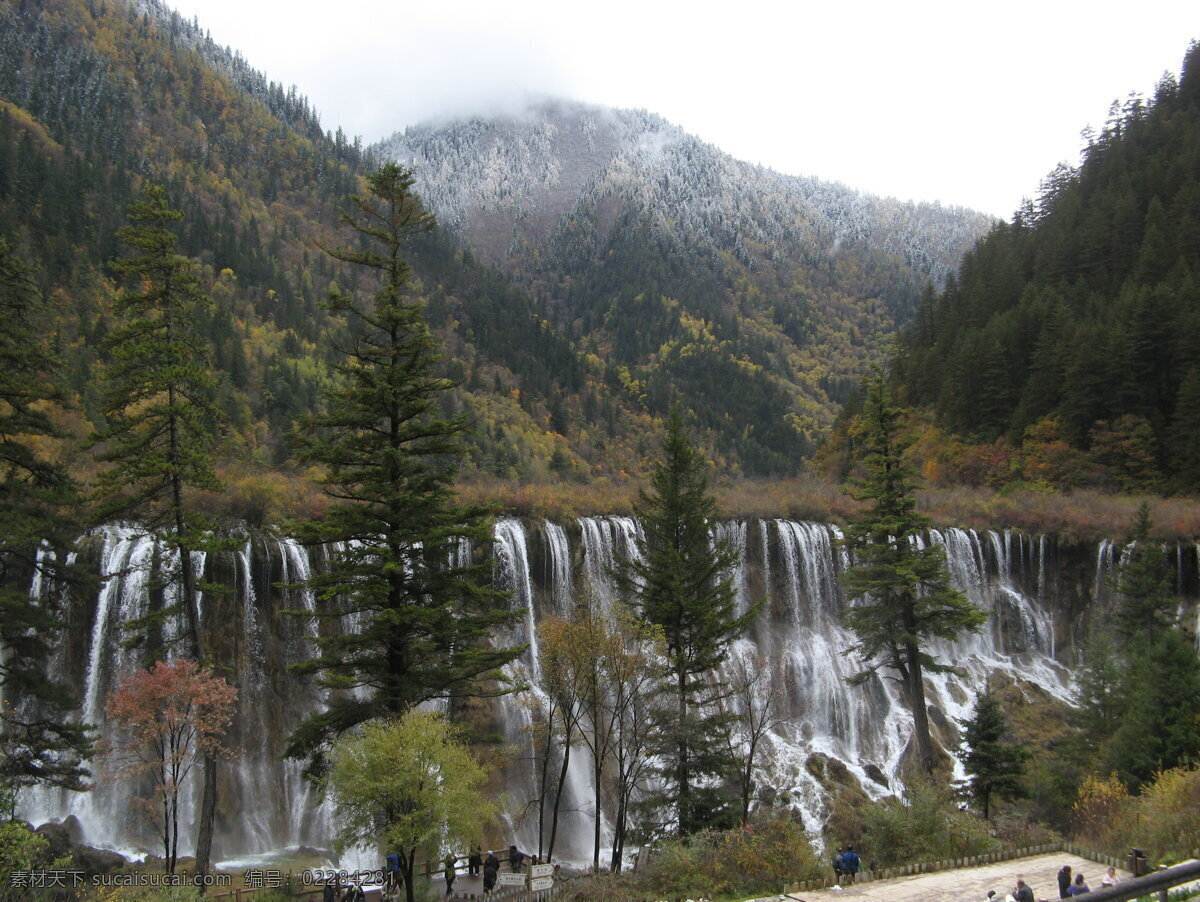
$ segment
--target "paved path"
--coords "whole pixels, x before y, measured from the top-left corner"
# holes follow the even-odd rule
[[[1052,853],[974,867],[874,881],[869,883],[845,886],[840,890],[828,889],[789,894],[788,898],[805,902],[981,902],[986,899],[988,890],[996,890],[998,902],[1007,894],[1015,891],[1016,877],[1021,874],[1038,900],[1059,900],[1057,873],[1064,864],[1071,866],[1073,875],[1082,871],[1089,888],[1098,889],[1107,867],[1098,863],[1066,853]],[[1131,874],[1119,869],[1117,873],[1121,880],[1130,879]]]

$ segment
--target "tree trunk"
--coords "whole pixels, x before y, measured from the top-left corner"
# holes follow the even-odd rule
[[[935,765],[935,760],[923,684],[923,672],[919,655],[919,650],[913,641],[905,644],[905,654],[907,661],[907,688],[914,721],[914,731],[920,764],[926,775],[933,772]]]
[[[690,793],[688,759],[689,747],[687,741],[687,706],[686,675],[681,665],[678,673],[677,726],[678,732],[677,749],[677,805],[680,835],[687,836],[692,832],[692,818],[690,808]]]
[[[415,868],[415,858],[416,850],[414,847],[407,855],[402,851],[398,853],[400,858],[401,867],[401,871],[405,884],[406,898],[407,902],[415,902],[414,872]]]
[[[560,805],[568,769],[571,748],[569,730],[564,735],[564,747],[562,763],[558,780],[554,805],[552,810],[551,831],[546,855],[548,860],[552,857],[553,853],[557,829]]]
[[[211,752],[205,752],[203,763],[203,790],[200,815],[197,828],[196,863],[196,876],[203,877],[209,875],[212,841],[214,829],[217,787],[216,770],[216,758]],[[200,881],[200,892],[204,892],[205,883]]]

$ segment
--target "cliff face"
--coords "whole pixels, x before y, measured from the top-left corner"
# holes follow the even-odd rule
[[[718,528],[742,551],[734,577],[741,605],[766,597],[763,613],[751,632],[734,646],[726,669],[751,668],[779,686],[784,717],[767,739],[758,797],[794,808],[815,832],[827,816],[828,792],[820,776],[833,759],[873,797],[897,791],[906,758],[911,719],[891,680],[875,679],[855,688],[844,681],[859,665],[842,652],[853,643],[840,622],[846,601],[836,582],[846,564],[835,526],[758,519],[724,523]],[[307,656],[316,627],[284,612],[315,609],[313,595],[292,586],[323,566],[337,548],[303,549],[292,540],[269,532],[245,532],[240,550],[210,555],[204,562],[204,580],[224,588],[205,592],[202,609],[219,656],[239,689],[238,714],[228,739],[232,754],[222,768],[217,854],[238,858],[298,844],[329,848],[334,834],[330,811],[301,780],[297,763],[279,760],[287,734],[322,701],[322,691],[287,668]],[[968,715],[977,689],[993,674],[1030,683],[1064,701],[1089,619],[1105,602],[1118,550],[1109,543],[1091,547],[1005,533],[947,530],[928,537],[945,545],[957,585],[991,616],[981,633],[935,649],[940,658],[959,665],[964,675],[930,677],[927,696],[940,743],[953,749],[957,719]],[[511,604],[526,614],[505,642],[529,643],[530,649],[513,672],[533,685],[523,696],[500,699],[487,709],[471,704],[517,747],[501,780],[518,806],[537,795],[525,745],[531,708],[539,705],[537,623],[548,614],[567,614],[583,596],[606,612],[621,604],[608,575],[611,565],[636,552],[637,523],[630,518],[592,517],[565,524],[500,520],[490,550],[497,584],[513,592]],[[104,726],[103,704],[117,677],[160,653],[179,624],[168,624],[143,650],[122,648],[120,625],[172,601],[172,588],[160,578],[170,563],[159,542],[116,525],[89,536],[80,553],[110,578],[98,595],[75,607],[53,666],[79,686],[82,719]],[[35,822],[75,815],[91,843],[153,851],[154,839],[134,812],[134,786],[103,777],[89,794],[32,793],[23,799],[24,814]],[[566,858],[590,858],[592,784],[584,752],[569,775],[558,854]],[[1193,619],[1197,587],[1197,549],[1181,546],[1177,558],[1179,586]],[[512,823],[507,833],[526,848],[537,848],[536,827]],[[320,628],[352,629],[354,624],[330,622]]]

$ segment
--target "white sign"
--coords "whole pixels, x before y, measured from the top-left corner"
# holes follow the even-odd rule
[[[536,864],[531,866],[531,876],[536,879],[537,878],[553,876],[554,868],[554,864]]]
[[[497,878],[500,886],[524,886],[526,881],[525,873],[500,873]]]
[[[551,876],[537,877],[532,879],[530,885],[530,890],[534,892],[551,889],[555,879]]]

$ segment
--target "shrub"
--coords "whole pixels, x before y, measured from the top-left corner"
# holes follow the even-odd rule
[[[709,832],[690,837],[686,844],[680,840],[669,843],[653,856],[637,884],[641,895],[663,897],[742,895],[777,893],[782,885],[816,877],[821,873],[820,865],[802,825],[785,816],[752,820],[749,828],[718,832]]]
[[[1000,849],[1000,842],[990,836],[986,825],[982,820],[958,807],[949,788],[924,781],[913,781],[902,798],[890,797],[866,806],[863,811],[864,835],[854,845],[865,862],[872,861],[883,867],[984,854]]]
[[[0,902],[5,902],[28,899],[32,895],[27,888],[14,885],[13,874],[44,866],[47,862],[48,843],[45,838],[33,832],[26,824],[16,821],[0,822]]]

